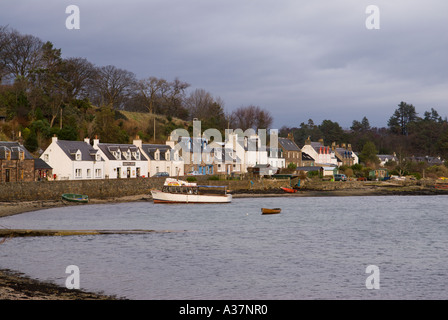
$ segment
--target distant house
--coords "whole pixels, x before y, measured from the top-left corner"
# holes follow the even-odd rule
[[[328,176],[333,176],[338,173],[338,168],[335,166],[304,166],[300,167],[296,167],[296,174],[300,174],[302,172],[306,173],[311,172],[317,172],[319,176],[323,177]]]
[[[304,152],[302,152],[302,166],[313,166],[315,165],[315,161],[314,160],[311,156]]]
[[[252,175],[266,176],[270,176],[275,174],[278,172],[278,168],[273,167],[268,164],[258,164],[254,166],[249,168],[248,167],[248,172],[254,174]]]
[[[83,141],[74,141],[60,140],[56,137],[53,137],[51,143],[42,154],[40,158],[53,169],[53,175],[56,180],[76,180],[99,179],[104,179],[104,173],[105,163],[99,152],[92,147],[88,138]],[[40,168],[40,170],[45,170],[45,168]]]
[[[26,148],[17,142],[0,141],[0,182],[34,181],[40,180],[40,177],[49,177],[52,173],[52,169],[50,166],[44,165],[37,159],[32,156]]]
[[[300,149],[314,159],[315,165],[327,166],[330,165],[337,165],[338,163],[337,159],[333,150],[329,146],[325,146],[322,138],[318,142],[314,142],[310,140],[309,136],[305,141],[305,145]]]
[[[346,147],[346,144],[342,144],[341,147],[334,142],[332,144],[332,150],[334,153],[336,160],[337,158],[337,163],[338,167],[341,166],[351,166],[358,163],[357,159],[359,158],[357,156],[353,151],[350,143]]]
[[[389,174],[387,169],[380,168],[380,169],[373,170],[369,171],[369,179],[372,180],[377,180],[379,181],[384,180],[389,177]]]
[[[298,167],[302,166],[302,151],[297,145],[294,140],[292,133],[288,134],[288,138],[284,138],[280,137],[278,139],[278,146],[282,151],[283,156],[285,160],[285,167],[288,167],[291,163]]]
[[[405,159],[408,161],[415,162],[417,162],[415,163],[422,162],[428,164],[429,166],[436,165],[443,165],[444,161],[439,157],[423,156],[413,156]]]
[[[281,169],[282,168],[286,168],[286,161],[284,157],[283,156],[283,149],[279,148],[273,148],[269,147],[267,148],[268,156],[268,164],[273,167]]]
[[[99,151],[99,153],[105,162],[105,178],[113,179],[120,178],[130,178],[147,177],[148,171],[148,159],[144,156],[136,145],[130,144],[100,143],[99,139],[95,138],[93,141],[93,148]]]
[[[380,161],[379,165],[382,167],[384,167],[387,162],[394,162],[398,163],[399,161],[399,160],[395,153],[391,154],[393,155],[377,155]]]

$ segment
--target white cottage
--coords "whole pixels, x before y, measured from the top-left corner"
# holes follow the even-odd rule
[[[51,143],[42,154],[40,158],[53,168],[53,174],[56,180],[71,180],[94,179],[103,179],[105,171],[105,162],[101,154],[90,145],[90,141],[87,137],[84,141],[74,141],[60,140],[56,137],[53,137]]]
[[[167,172],[171,176],[184,176],[184,164],[182,159],[179,154],[179,151],[174,149],[168,144],[143,144],[141,140],[138,138],[133,141],[133,144],[139,148],[141,152],[148,160],[148,171],[147,176],[151,177],[160,172]]]
[[[147,177],[148,171],[148,159],[143,155],[138,147],[133,144],[100,143],[98,138],[93,140],[93,148],[97,150],[105,160],[105,178],[115,179],[118,178],[128,178]]]
[[[313,158],[316,165],[323,165],[327,166],[330,165],[336,165],[337,167],[338,162],[334,152],[329,146],[325,146],[322,138],[317,142],[312,142],[309,137],[305,142],[305,145],[301,148],[302,152],[306,153]]]

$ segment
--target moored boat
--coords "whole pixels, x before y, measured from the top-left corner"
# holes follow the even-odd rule
[[[281,212],[281,208],[271,208],[273,209],[267,208],[261,208],[262,215],[263,214],[277,214]]]
[[[86,195],[76,194],[68,193],[66,194],[62,194],[62,199],[67,201],[74,202],[82,203],[86,203],[89,201],[89,197]]]
[[[154,203],[230,203],[232,199],[232,195],[227,193],[227,186],[198,185],[197,184],[171,178],[167,178],[161,190],[152,190],[151,192]]]
[[[297,191],[297,189],[289,188],[285,187],[281,187],[282,190],[287,193],[296,193]]]

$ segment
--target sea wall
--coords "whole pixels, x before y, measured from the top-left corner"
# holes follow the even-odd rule
[[[166,178],[138,178],[134,179],[113,179],[91,180],[40,181],[38,182],[20,182],[0,183],[0,202],[16,201],[59,200],[63,193],[70,193],[85,194],[94,199],[103,199],[146,194],[150,195],[150,190],[160,188],[163,184]],[[254,189],[255,190],[266,190],[289,185],[289,180],[270,180],[266,179],[240,180],[207,180],[207,177],[197,177],[196,183],[201,184],[227,186],[227,189],[233,191]]]

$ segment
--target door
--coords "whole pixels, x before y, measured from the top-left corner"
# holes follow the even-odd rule
[[[117,178],[121,178],[121,168],[118,167],[117,170]]]
[[[5,172],[5,176],[6,174],[5,178],[5,182],[10,182],[10,169],[6,169]]]
[[[131,168],[128,167],[127,170],[127,178],[130,178],[131,176]]]

